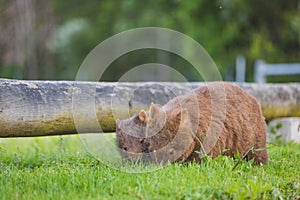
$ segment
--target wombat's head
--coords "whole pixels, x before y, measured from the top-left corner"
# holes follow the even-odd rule
[[[193,148],[193,134],[191,134],[191,124],[187,110],[175,109],[167,113],[161,108],[152,103],[148,112],[140,111],[138,115],[136,115],[129,119],[125,120],[117,120],[117,143],[122,157],[131,160],[141,159],[145,161],[149,161],[163,163],[170,161],[184,160],[191,152]]]
[[[135,115],[129,119],[123,120],[117,120],[116,123],[117,144],[121,155],[124,158],[131,161],[135,161],[140,159],[144,159],[143,157],[143,153],[148,151],[148,147],[149,145],[146,140],[146,123],[147,113],[143,110],[137,115]]]

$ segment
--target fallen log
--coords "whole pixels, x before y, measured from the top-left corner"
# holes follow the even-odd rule
[[[47,81],[32,81],[18,80],[0,79],[0,137],[19,137],[40,136],[61,135],[65,134],[101,132],[115,132],[115,118],[126,118],[142,109],[147,109],[150,103],[153,102],[162,105],[176,96],[185,94],[194,88],[205,85],[201,82],[185,83],[149,82],[145,83],[97,82]],[[254,95],[261,104],[266,120],[281,117],[300,117],[300,83],[280,84],[265,84],[243,83],[239,86]]]

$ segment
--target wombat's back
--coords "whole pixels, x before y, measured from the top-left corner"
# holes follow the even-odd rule
[[[268,161],[268,157],[266,149],[266,124],[263,117],[260,105],[254,97],[243,90],[236,85],[231,83],[221,82],[215,82],[195,90],[198,99],[200,115],[200,119],[195,140],[195,150],[199,151],[204,149],[208,149],[207,153],[213,157],[215,157],[221,154],[233,156],[238,152],[248,160],[254,158],[256,163],[264,163]],[[218,93],[224,91],[225,96],[220,96],[221,98],[226,97],[225,105],[217,105],[216,108],[220,107],[219,113],[212,113],[212,106],[213,102],[211,93],[216,89]],[[215,141],[214,138],[213,131],[209,131],[211,127],[220,125],[223,121],[223,126],[216,143],[210,147],[210,144],[201,144],[201,142],[208,141]],[[193,152],[189,157],[188,160],[194,160],[199,161],[200,159],[198,153]],[[205,136],[209,139],[204,140]],[[221,100],[219,104],[223,104]],[[223,112],[225,106],[225,114]]]

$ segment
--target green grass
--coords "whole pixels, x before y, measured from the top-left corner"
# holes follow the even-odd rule
[[[237,161],[227,157],[219,157],[213,160],[208,157],[204,159],[203,164],[184,164],[176,163],[157,171],[146,173],[128,173],[108,167],[92,157],[85,149],[77,136],[67,136],[63,137],[6,139],[0,139],[0,199],[118,199],[300,199],[300,145],[292,143],[277,146],[272,144],[268,146],[270,162],[263,166],[256,166],[249,162],[243,161],[232,171]],[[137,168],[142,167],[137,164]]]

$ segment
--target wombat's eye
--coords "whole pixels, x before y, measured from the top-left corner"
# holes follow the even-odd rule
[[[125,147],[123,147],[123,150],[127,151],[127,148]]]

